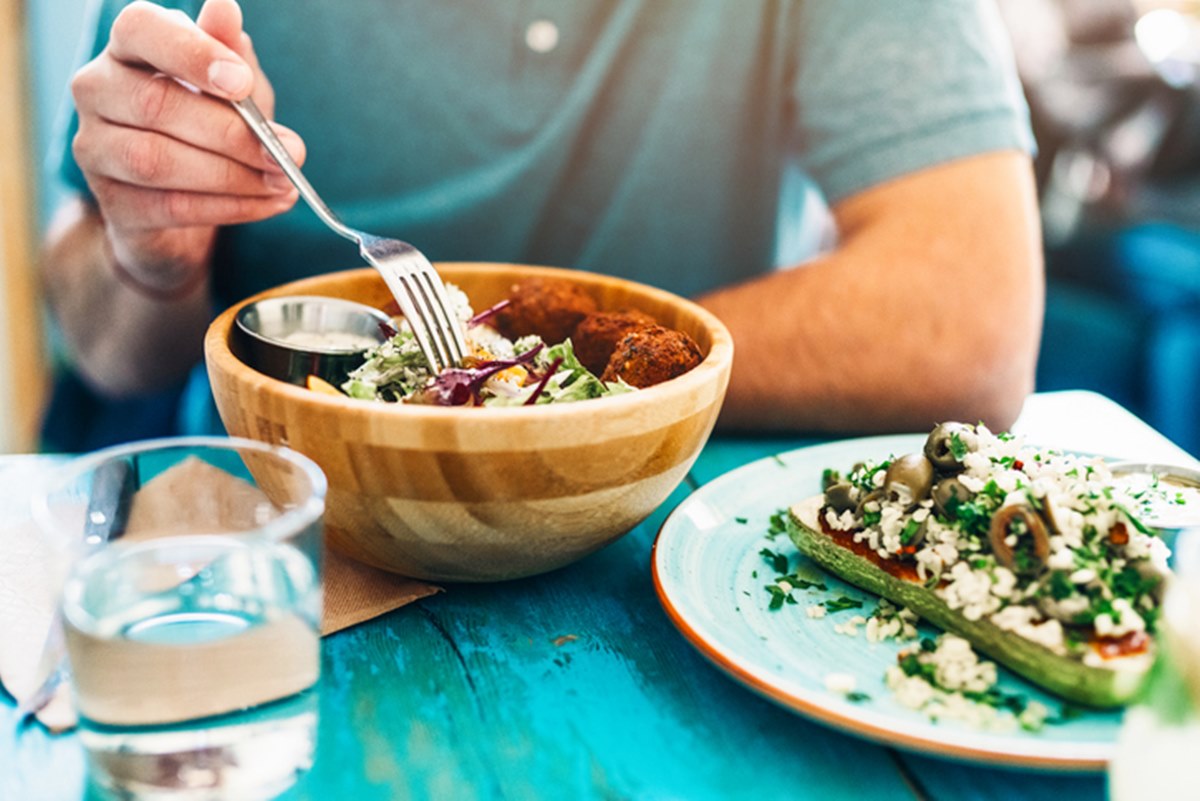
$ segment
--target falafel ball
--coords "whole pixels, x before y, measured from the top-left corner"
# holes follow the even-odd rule
[[[686,373],[700,363],[703,357],[697,344],[685,333],[656,325],[628,333],[618,343],[602,376],[603,381],[614,381],[619,378],[634,387],[643,388],[657,384]]]
[[[636,310],[626,310],[615,312],[596,312],[588,315],[577,325],[572,338],[575,353],[579,360],[589,371],[598,376],[602,374],[619,342],[627,334],[656,324],[654,318],[643,312]]]
[[[596,310],[595,300],[577,285],[568,281],[533,277],[524,279],[513,286],[510,296],[510,304],[499,310],[493,319],[496,327],[505,337],[515,339],[532,334],[538,335],[549,345],[557,344],[571,336],[579,322],[588,314]]]

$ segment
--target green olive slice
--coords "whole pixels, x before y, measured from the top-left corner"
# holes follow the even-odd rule
[[[963,470],[963,465],[955,454],[956,447],[960,449],[965,447],[968,452],[976,450],[979,444],[974,432],[970,427],[958,422],[946,422],[936,426],[927,438],[924,448],[924,454],[939,472],[954,473]],[[956,438],[959,444],[955,445]]]
[[[956,519],[956,513],[957,505],[951,504],[951,500],[957,500],[959,504],[970,502],[975,495],[955,476],[951,476],[942,479],[935,484],[931,494],[934,505],[938,513],[948,519]]]
[[[1049,555],[1049,540],[1045,524],[1035,510],[1025,504],[1013,504],[1002,508],[994,514],[989,529],[989,538],[993,553],[1000,564],[1020,575],[1033,575],[1042,570]],[[1015,546],[1008,545],[1007,538],[1014,534],[1017,539]]]
[[[840,481],[830,485],[825,491],[825,500],[827,505],[839,514],[856,508],[857,503],[855,497],[854,487],[850,482]]]
[[[908,504],[915,504],[929,497],[933,482],[934,472],[933,464],[922,454],[907,454],[893,461],[887,470],[883,486],[886,493],[892,498]]]

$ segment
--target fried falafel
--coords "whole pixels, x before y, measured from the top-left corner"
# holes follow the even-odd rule
[[[589,294],[577,285],[567,281],[533,277],[524,279],[513,286],[508,305],[496,312],[493,319],[495,327],[505,336],[513,340],[532,334],[539,335],[546,343],[558,343],[572,336],[576,327],[583,318],[596,310],[596,302]]]
[[[583,365],[596,376],[601,375],[607,366],[612,354],[623,337],[633,331],[652,326],[656,324],[654,317],[635,309],[615,312],[597,312],[587,315],[577,326],[572,337],[575,354]]]
[[[700,363],[703,357],[697,344],[686,333],[655,325],[628,333],[619,342],[611,357],[601,378],[606,382],[620,379],[632,386],[640,388],[649,387],[686,373]]]

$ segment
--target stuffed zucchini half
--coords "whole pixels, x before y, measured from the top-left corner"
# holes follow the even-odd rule
[[[1019,439],[978,426],[949,423],[936,427],[920,453],[854,466],[847,474],[826,470],[823,493],[790,508],[788,533],[801,552],[838,577],[905,607],[938,626],[967,639],[975,648],[1038,685],[1072,702],[1100,708],[1124,705],[1136,697],[1154,660],[1156,629],[1169,552],[1163,541],[1140,520],[1140,513],[1168,490],[1154,486],[1122,487],[1100,460],[1026,447]]]

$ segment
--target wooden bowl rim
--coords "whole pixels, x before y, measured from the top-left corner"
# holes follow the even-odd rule
[[[244,384],[254,393],[265,393],[286,402],[306,403],[326,411],[372,412],[380,417],[431,424],[462,424],[465,419],[483,424],[502,424],[506,421],[528,422],[534,414],[550,423],[563,423],[579,415],[590,416],[602,411],[617,416],[648,403],[667,403],[683,401],[690,395],[728,377],[733,357],[733,339],[725,325],[712,313],[692,301],[650,285],[593,272],[540,265],[491,262],[437,262],[437,270],[463,274],[518,271],[522,274],[579,281],[592,285],[609,284],[684,310],[699,319],[710,335],[710,347],[702,362],[684,375],[635,392],[574,403],[480,409],[395,403],[378,403],[318,393],[268,376],[251,368],[234,355],[228,342],[237,312],[247,304],[271,297],[303,294],[336,297],[311,286],[329,280],[331,272],[283,284],[247,298],[226,309],[210,325],[203,344],[209,371],[216,369]],[[335,272],[351,280],[375,273],[371,267]]]

